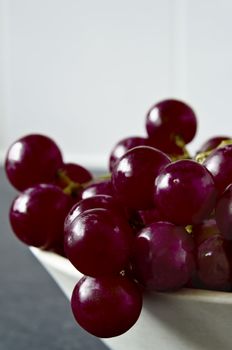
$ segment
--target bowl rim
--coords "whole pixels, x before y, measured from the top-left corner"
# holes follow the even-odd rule
[[[164,297],[178,299],[200,302],[214,303],[221,304],[232,304],[232,293],[230,292],[216,291],[199,289],[185,288],[179,289],[181,290],[170,292],[145,292],[148,298],[154,297],[154,294]],[[78,281],[83,275],[74,267],[68,259],[57,254],[53,252],[42,250],[38,248],[33,247],[29,247],[30,250],[35,257],[45,266],[51,267],[60,273]]]

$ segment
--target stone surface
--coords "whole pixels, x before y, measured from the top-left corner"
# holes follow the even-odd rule
[[[64,296],[55,283],[39,263],[35,259],[26,246],[19,242],[12,232],[8,220],[8,213],[12,200],[16,193],[10,186],[5,178],[4,172],[0,168],[0,349],[5,350],[23,350],[27,349],[36,350],[46,349],[53,350],[107,350],[106,346],[98,339],[88,334],[77,325],[73,318],[69,303]]]

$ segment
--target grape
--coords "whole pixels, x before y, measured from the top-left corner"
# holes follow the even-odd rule
[[[121,214],[122,215],[126,215],[126,213],[119,204],[113,197],[106,195],[95,195],[95,196],[84,199],[75,204],[70,211],[67,216],[64,223],[65,231],[68,231],[70,228],[70,226],[74,219],[82,213],[86,211],[86,210],[100,208],[105,209],[109,209],[116,212]]]
[[[230,240],[232,240],[232,184],[230,185],[229,185],[225,191],[221,196],[218,201],[216,207],[215,216],[216,214],[216,221],[221,233],[225,239]]]
[[[211,151],[218,147],[221,143],[223,141],[232,139],[230,138],[232,137],[224,136],[216,136],[214,137],[213,137],[204,142],[197,153],[199,153]]]
[[[78,282],[74,289],[71,300],[72,311],[77,322],[88,332],[98,337],[107,338],[117,336],[122,334],[131,328],[137,320],[140,314],[142,306],[142,295],[136,283],[122,276],[111,276],[98,278],[84,277]]]
[[[9,149],[6,157],[5,168],[8,179],[15,188],[21,191],[25,189],[40,183],[53,183],[58,169],[62,167],[63,162],[61,153],[57,145],[49,138],[45,136],[37,134],[31,134],[33,135],[28,135],[14,142]]]
[[[160,173],[156,180],[154,195],[155,202],[159,210],[166,220],[178,225],[198,224],[199,223],[208,217],[214,208],[216,197],[216,191],[213,179],[210,173],[203,166],[192,160],[180,160],[166,166]]]
[[[38,247],[45,249],[51,249],[59,244],[60,240],[63,240],[63,226],[65,217],[70,209],[70,198],[66,195],[56,186],[49,184],[41,184],[30,188],[19,194],[15,200],[14,200],[10,210],[10,220],[13,231],[19,239],[28,245]]]
[[[112,186],[111,181],[109,178],[108,180],[98,181],[89,185],[82,191],[81,198],[84,199],[98,195],[102,194],[103,195],[113,196],[113,190]]]
[[[87,210],[76,217],[65,232],[65,253],[73,265],[82,273],[94,277],[109,274],[119,273],[127,264],[130,258],[132,241],[133,238],[131,228],[123,216],[117,215],[115,211],[99,208],[95,209]]]
[[[140,146],[147,145],[148,140],[147,139],[143,137],[139,137],[135,136],[136,137],[131,137],[125,138],[118,142],[115,146],[111,152],[109,160],[109,170],[112,172],[114,164],[115,164],[117,160],[123,156],[127,151],[137,146]]]
[[[71,181],[75,182],[78,184],[83,184],[88,182],[92,180],[92,174],[86,169],[80,165],[79,164],[69,163],[64,163],[58,173],[55,182],[56,185],[62,188],[65,188],[69,183]],[[67,181],[67,177],[68,179],[69,181]]]
[[[112,173],[112,182],[116,196],[123,205],[129,208],[138,210],[143,209],[148,209],[154,206],[153,193],[154,181],[161,169],[166,165],[170,163],[170,159],[165,154],[158,150],[147,146],[139,146],[130,150],[116,163]]]
[[[212,152],[206,159],[203,164],[209,171],[212,175],[214,179],[217,190],[218,190],[219,194],[223,192],[230,183],[232,183],[232,144],[217,149]]]
[[[191,107],[184,103],[180,101],[172,99],[168,99],[160,102],[151,107],[147,114],[146,119],[146,128],[150,139],[152,139],[154,146],[163,150],[168,153],[173,153],[172,150],[176,142],[177,138],[181,139],[185,145],[188,143],[195,137],[197,126],[197,122],[195,114]]]
[[[208,289],[213,289],[226,291],[231,288],[231,270],[230,263],[227,256],[224,246],[223,240],[220,235],[213,235],[213,236],[205,240],[198,246],[197,251],[197,275],[203,285],[202,287]]]
[[[132,268],[135,276],[138,281],[147,288],[151,290],[164,291],[177,289],[186,284],[189,279],[190,279],[195,267],[194,256],[194,243],[192,237],[187,233],[183,227],[179,227],[167,222],[158,222],[147,226],[139,232],[135,240],[133,257],[132,260]]]
[[[120,140],[111,151],[109,159],[109,169],[112,174],[95,180],[90,172],[79,164],[63,162],[61,151],[54,141],[47,136],[36,134],[24,136],[11,145],[6,156],[5,167],[6,173],[11,184],[22,193],[14,200],[10,210],[10,222],[15,235],[26,244],[55,252],[68,258],[75,268],[85,275],[74,288],[71,300],[72,311],[77,322],[87,331],[96,336],[106,338],[121,335],[132,327],[139,317],[142,306],[141,290],[170,291],[186,286],[225,291],[232,291],[232,145],[231,138],[226,136],[215,136],[206,141],[201,147],[196,157],[198,162],[184,159],[190,157],[185,145],[192,141],[197,131],[197,120],[193,109],[184,102],[168,98],[152,106],[146,115],[146,126],[148,137],[132,136]]]

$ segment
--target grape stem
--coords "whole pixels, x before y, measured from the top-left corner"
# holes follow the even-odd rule
[[[185,225],[185,229],[189,235],[190,234],[191,234],[193,230],[193,226],[191,225],[187,225],[186,227]]]
[[[195,160],[199,163],[202,164],[208,156],[212,151],[213,150],[208,150],[210,151],[207,151],[199,153],[195,156]]]
[[[198,153],[195,157],[195,159],[198,163],[202,164],[205,160],[215,149],[222,148],[228,145],[231,145],[232,143],[232,139],[228,139],[230,140],[225,140],[221,141],[219,145],[214,149],[211,149],[207,151]]]
[[[186,145],[183,139],[180,135],[176,135],[175,137],[175,141],[176,145],[182,149],[183,151],[183,155],[175,157],[174,158],[173,160],[183,159],[187,159],[191,158],[191,157],[186,147]]]
[[[64,193],[68,195],[75,195],[82,189],[84,184],[81,184],[77,182],[72,181],[69,176],[68,176],[64,170],[60,169],[57,174],[59,179],[66,185],[64,189],[63,190]]]
[[[111,178],[111,175],[109,174],[103,175],[95,178],[87,182],[83,183],[79,183],[71,180],[70,178],[64,170],[60,169],[57,174],[59,179],[66,185],[64,189],[63,190],[64,193],[68,195],[77,195],[80,191],[84,189],[92,183],[98,180],[106,180]]]
[[[96,178],[99,180],[107,180],[111,179],[111,174],[103,174],[105,175],[101,175]]]

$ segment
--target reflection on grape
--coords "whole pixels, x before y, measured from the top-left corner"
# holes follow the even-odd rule
[[[170,160],[165,154],[158,150],[147,146],[138,146],[129,151],[118,161],[113,170],[112,177],[112,182],[116,196],[123,205],[129,208],[138,210],[143,209],[148,209],[154,206],[153,193],[154,182],[161,169],[171,162]]]
[[[106,338],[117,336],[125,332],[132,327],[137,320],[140,314],[142,306],[142,295],[136,283],[122,276],[111,276],[98,278],[84,277],[79,281],[74,289],[72,296],[71,303],[73,313],[78,323],[86,330],[97,337]]]
[[[46,249],[52,249],[58,245],[59,243],[63,241],[63,230],[64,220],[70,208],[71,203],[70,198],[66,195],[56,186],[47,184],[41,184],[30,188],[19,194],[12,204],[10,212],[10,220],[12,228],[18,238],[25,243],[29,245]]]
[[[133,271],[137,280],[148,289],[160,291],[173,290],[177,289],[185,285],[190,279],[195,268],[194,249],[194,243],[191,236],[187,234],[184,228],[176,226],[167,222],[158,222],[149,225],[139,232],[135,240],[134,253],[132,263]]]
[[[9,149],[6,157],[5,168],[8,179],[15,188],[21,191],[37,184],[42,183],[53,183],[55,179],[57,172],[62,166],[63,162],[62,159],[62,155],[58,147],[53,140],[43,135],[37,134],[28,135],[14,142]]]
[[[211,175],[203,166],[192,160],[179,160],[165,167],[160,173],[156,180],[156,184],[154,194],[154,199],[157,207],[165,219],[178,225],[197,224],[208,217],[214,208],[216,197],[216,191],[214,182]]]

